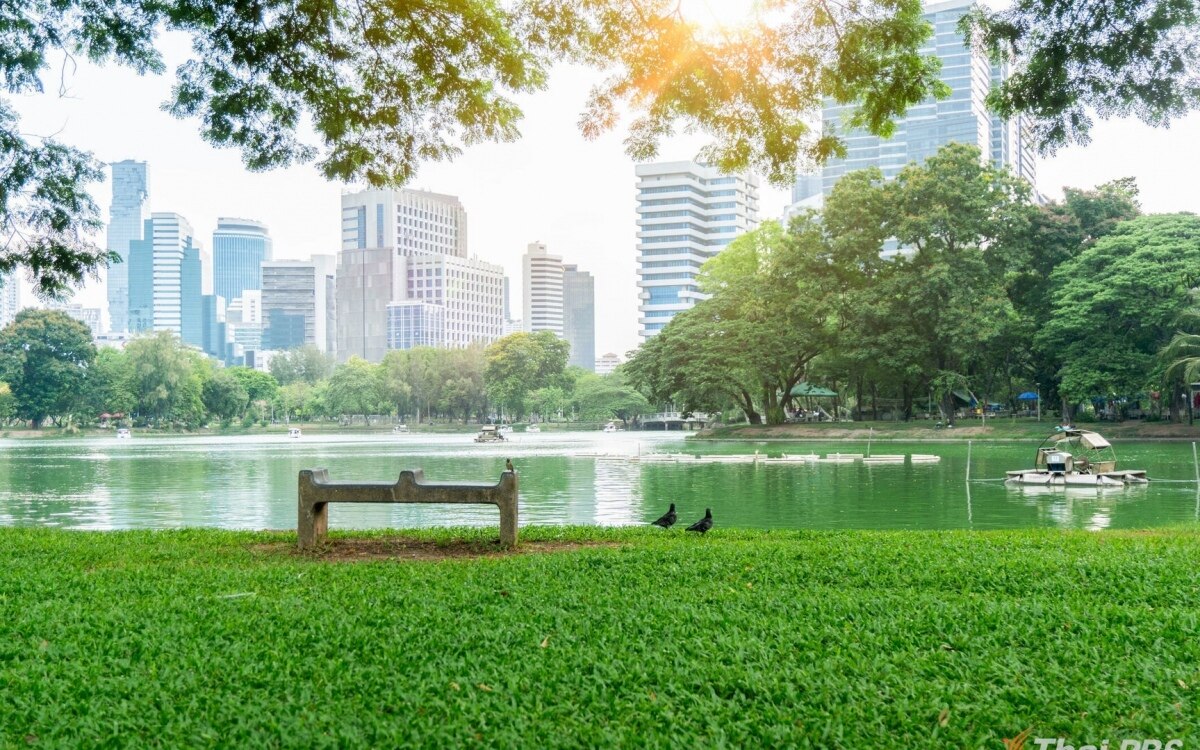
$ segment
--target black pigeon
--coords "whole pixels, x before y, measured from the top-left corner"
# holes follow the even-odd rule
[[[515,469],[511,459],[506,459],[506,471],[515,473]]]
[[[704,534],[713,527],[713,522],[711,509],[706,508],[706,513],[704,517],[687,528],[687,531],[697,532]]]
[[[677,517],[674,503],[670,503],[669,511],[651,524],[667,529],[674,525],[677,521]]]

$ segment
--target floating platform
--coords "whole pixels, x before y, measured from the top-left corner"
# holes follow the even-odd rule
[[[1006,483],[1014,485],[1052,487],[1083,487],[1087,488],[1106,487],[1121,487],[1148,483],[1146,472],[1141,470],[1125,470],[1096,473],[1064,472],[1041,470],[1007,471]]]

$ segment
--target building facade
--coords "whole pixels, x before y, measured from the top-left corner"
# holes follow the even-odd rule
[[[442,305],[416,300],[401,301],[388,304],[388,348],[395,350],[406,350],[418,347],[441,347],[445,339],[446,308]]]
[[[622,359],[618,354],[609,352],[603,355],[595,361],[595,372],[600,375],[608,375],[614,372],[619,365],[622,364]]]
[[[432,340],[426,330],[443,332],[437,346],[458,347],[494,341],[503,334],[503,269],[468,256],[466,212],[457,198],[425,191],[403,190],[369,190],[342,196],[342,249],[338,257],[336,280],[336,356],[342,363],[354,355],[378,363],[395,341]],[[408,306],[391,307],[407,301],[434,304],[445,308],[439,325],[434,316]]]
[[[474,258],[464,258],[440,254],[411,256],[407,261],[407,299],[429,302],[445,307],[444,339],[438,346],[453,348],[462,348],[476,343],[488,344],[503,336],[503,268]]]
[[[262,287],[263,349],[275,351],[291,349],[306,345],[316,346],[322,352],[332,352],[334,327],[331,323],[334,313],[335,258],[331,255],[313,255],[309,261],[269,261],[262,264]]]
[[[550,254],[545,243],[535,242],[529,244],[522,260],[523,274],[523,319],[526,332],[550,331],[560,338],[564,337],[563,278],[564,268],[561,256]]]
[[[208,258],[196,244],[191,224],[177,213],[155,212],[144,224],[144,238],[130,242],[128,269],[129,332],[152,331],[172,331],[188,343],[198,346],[202,344],[202,303]]]
[[[991,87],[1008,77],[1008,63],[992,63],[983,52],[973,49],[958,29],[959,20],[971,9],[972,0],[949,0],[927,6],[924,18],[934,27],[934,33],[921,50],[921,55],[934,55],[942,61],[941,79],[953,92],[946,100],[929,99],[909,108],[905,116],[897,120],[895,134],[890,138],[880,138],[860,129],[843,130],[843,121],[852,113],[853,105],[841,105],[827,99],[822,114],[825,128],[843,133],[847,150],[845,158],[831,159],[822,170],[822,193],[827,196],[841,177],[848,172],[878,166],[886,179],[892,179],[910,162],[922,163],[951,141],[972,144],[996,165],[1009,167],[1013,174],[1023,178],[1036,188],[1035,157],[1034,145],[1022,120],[1018,117],[1005,123],[987,110],[985,99]],[[802,192],[807,188],[797,183],[797,191]]]
[[[149,184],[147,163],[143,161],[125,160],[110,164],[112,175],[112,196],[106,243],[106,249],[120,256],[120,261],[112,263],[108,268],[106,276],[110,331],[119,333],[131,330],[129,324],[130,287],[129,282],[129,257],[132,242],[144,240],[146,223],[149,216]]]
[[[12,322],[20,309],[20,289],[19,280],[14,273],[0,274],[0,329]]]
[[[570,344],[569,365],[579,367],[585,370],[594,371],[596,362],[595,343],[595,312],[594,279],[589,272],[578,270],[577,265],[564,265],[563,286],[564,336]]]
[[[699,289],[697,278],[700,267],[741,234],[758,225],[758,179],[752,175],[724,175],[713,167],[692,162],[664,162],[637,166],[637,208],[639,325],[641,338],[653,337],[676,314],[707,298]]]
[[[273,244],[266,225],[256,220],[225,217],[220,217],[212,240],[213,292],[228,302],[241,296],[244,290],[262,290],[261,264],[273,260]]]
[[[439,253],[467,258],[467,214],[458,197],[408,189],[392,190],[372,189],[342,195],[342,251],[373,248],[393,248],[404,255],[419,253]]]

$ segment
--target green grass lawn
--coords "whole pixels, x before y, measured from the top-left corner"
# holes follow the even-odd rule
[[[703,539],[677,530],[523,529],[523,543],[561,539],[609,544],[566,551],[425,562],[334,562],[291,554],[292,535],[204,531],[95,533],[1,529],[0,551],[0,747],[600,747],[1003,747],[1001,740],[1033,726],[1033,737],[1066,737],[1081,743],[1144,737],[1200,739],[1200,532],[1189,530],[1138,533],[980,532],[755,532],[718,529]],[[426,540],[488,539],[495,530],[421,533]]]

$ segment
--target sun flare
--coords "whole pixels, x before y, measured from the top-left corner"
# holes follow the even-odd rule
[[[684,18],[704,29],[713,31],[734,29],[751,24],[755,20],[758,0],[682,0],[680,9]]]

